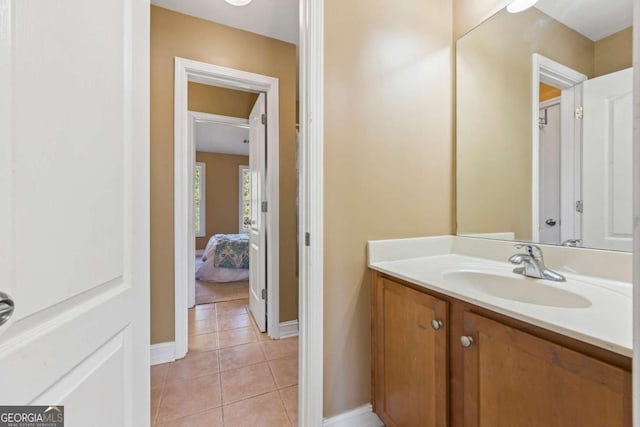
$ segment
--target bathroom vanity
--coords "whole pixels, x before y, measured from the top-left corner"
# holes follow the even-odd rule
[[[627,263],[630,271],[630,254],[602,251],[544,246],[547,264],[560,270],[567,278],[566,283],[526,278],[513,272],[505,254],[514,251],[512,243],[454,236],[369,242],[369,266],[371,270],[372,334],[372,377],[374,410],[387,426],[631,426],[631,286],[625,274]],[[589,275],[570,273],[590,266]],[[598,270],[597,264],[618,268],[613,274],[607,267]]]
[[[507,8],[499,11],[456,41],[456,236],[369,242],[368,266],[371,270],[373,407],[386,426],[408,427],[429,426],[547,427],[552,426],[631,426],[632,286],[632,124],[631,1],[618,1],[616,13],[608,2],[538,0],[535,6],[513,13]]]

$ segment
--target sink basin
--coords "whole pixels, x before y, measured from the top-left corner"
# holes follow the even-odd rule
[[[471,288],[491,296],[530,304],[566,308],[589,308],[592,304],[588,299],[575,293],[556,287],[550,286],[539,280],[515,275],[511,277],[495,274],[473,271],[457,271],[444,273],[443,278],[453,285]]]

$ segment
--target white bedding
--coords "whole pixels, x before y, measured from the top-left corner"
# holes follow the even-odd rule
[[[196,257],[196,263],[195,268],[197,280],[207,281],[221,283],[230,282],[247,281],[249,278],[249,268],[227,268],[228,266],[241,265],[248,265],[248,237],[242,234],[234,235],[222,235],[218,234],[211,237],[204,251]],[[223,256],[218,256],[217,252],[222,252]]]

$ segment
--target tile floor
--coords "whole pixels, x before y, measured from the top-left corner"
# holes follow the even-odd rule
[[[153,366],[151,370],[151,412],[152,426],[163,427],[233,427],[237,426],[258,427],[282,427],[297,426],[298,365],[297,360],[298,339],[271,340],[267,335],[260,333],[248,311],[248,300],[244,299],[212,304],[199,305],[189,311],[189,353],[184,359],[171,363]]]

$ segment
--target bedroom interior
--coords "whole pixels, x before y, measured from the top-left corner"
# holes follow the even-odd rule
[[[188,87],[189,112],[196,115],[194,138],[196,152],[195,159],[196,165],[194,177],[194,216],[196,257],[195,284],[195,305],[248,298],[249,277],[248,228],[245,223],[250,201],[249,181],[247,177],[249,162],[249,133],[248,118],[258,95],[254,93],[189,82]],[[247,211],[243,216],[243,208]]]
[[[151,6],[152,60],[165,66],[153,68],[152,79],[159,86],[151,93],[168,112],[175,108],[175,117],[190,134],[184,134],[194,149],[192,155],[173,145],[181,140],[171,138],[171,115],[165,120],[151,119],[157,153],[175,151],[175,165],[187,156],[193,173],[189,179],[193,185],[192,224],[189,269],[189,308],[178,305],[186,291],[178,279],[178,250],[182,235],[175,235],[175,264],[176,281],[168,286],[175,289],[174,341],[155,341],[152,350],[170,346],[176,351],[167,358],[158,358],[152,367],[151,422],[160,425],[201,421],[214,425],[224,417],[226,423],[246,425],[257,418],[272,418],[279,425],[297,425],[298,373],[296,234],[296,100],[297,61],[295,44],[239,30],[156,6]],[[278,286],[268,287],[269,304],[249,290],[257,263],[248,262],[247,247],[253,248],[253,230],[259,228],[277,230],[267,242],[257,244],[267,253],[271,242],[278,242],[268,270],[261,269],[267,280],[274,271],[279,273]],[[272,174],[279,175],[277,197],[271,197],[268,174],[263,170],[269,203],[268,213],[262,213],[261,193],[250,172],[249,194],[240,190],[249,165],[252,172],[273,146],[277,150],[268,156]],[[178,172],[173,183],[177,210],[169,223],[179,222],[189,204],[179,204],[183,189]],[[249,117],[259,118],[260,108],[266,108],[262,134],[266,144],[244,143],[260,134],[259,127],[249,125]],[[222,81],[224,75],[256,79],[253,87],[232,79]],[[152,333],[165,333],[154,320],[166,316],[167,311],[152,316]],[[171,91],[174,82],[185,87],[183,96]],[[163,292],[157,281],[152,292],[152,300]],[[179,60],[187,68],[182,81],[178,69]],[[184,105],[184,121],[178,118],[179,105]],[[266,316],[272,305],[280,316]],[[279,218],[277,229],[272,227],[271,217]],[[180,353],[179,341],[184,340],[185,353]],[[157,262],[154,267],[157,274],[164,266]],[[280,328],[272,330],[270,322],[275,320]],[[180,318],[185,313],[184,334]],[[253,151],[256,146],[263,147],[262,153]],[[158,185],[167,185],[158,175]],[[297,13],[293,13],[293,25],[297,23]],[[251,214],[249,225],[245,214]]]
[[[151,9],[151,59],[154,64],[151,74],[151,118],[152,158],[154,166],[151,171],[152,196],[151,201],[152,216],[151,265],[152,288],[151,307],[151,345],[175,345],[175,271],[176,265],[174,249],[174,183],[174,91],[175,57],[184,57],[279,78],[279,128],[280,146],[278,155],[280,180],[279,191],[280,239],[278,261],[280,272],[280,284],[279,306],[280,322],[296,322],[298,315],[298,295],[295,257],[289,256],[296,251],[296,149],[295,144],[297,60],[295,44],[258,35],[153,5]],[[190,102],[215,102],[215,97],[200,99],[192,96]],[[205,108],[191,105],[188,109],[199,110]],[[166,2],[168,8],[171,2]]]

